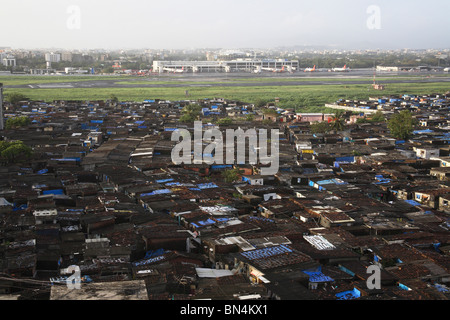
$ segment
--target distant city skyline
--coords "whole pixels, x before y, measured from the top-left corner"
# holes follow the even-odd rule
[[[37,48],[96,49],[135,49],[144,48],[153,49],[240,48],[264,48],[302,46],[333,47],[343,49],[402,49],[450,48],[448,11],[450,13],[450,0],[430,0],[426,2],[417,0],[338,0],[324,0],[312,2],[285,0],[272,1],[266,0],[193,0],[189,1],[173,0],[162,1],[116,0],[77,1],[61,0],[21,0],[5,4],[0,12],[0,25],[3,31],[0,41],[0,46],[26,49]]]

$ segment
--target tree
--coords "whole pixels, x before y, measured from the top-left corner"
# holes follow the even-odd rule
[[[386,119],[382,111],[378,110],[378,111],[368,118],[366,117],[362,118],[358,118],[356,121],[357,124],[368,123],[374,123],[385,122],[386,120]]]
[[[179,121],[183,123],[191,123],[195,121],[196,119],[196,118],[188,114],[182,114],[184,115],[180,116]]]
[[[261,108],[263,107],[267,104],[267,100],[266,100],[259,98],[255,101],[255,105],[257,108]]]
[[[22,127],[29,125],[31,122],[31,121],[28,117],[24,116],[19,116],[21,117],[12,117],[7,119],[5,124],[5,128],[7,129],[11,129],[15,128]]]
[[[201,106],[196,104],[187,104],[182,110],[183,114],[180,118],[179,120],[182,122],[193,122],[198,119],[201,113]]]
[[[237,181],[239,179],[242,172],[243,171],[238,168],[232,168],[234,169],[229,169],[222,172],[222,177],[224,178],[225,182],[230,183]]]
[[[118,98],[115,94],[111,94],[110,97],[111,102],[116,103],[120,100]]]
[[[227,117],[226,118],[222,118],[217,121],[217,124],[222,125],[228,125],[232,123],[234,121],[231,118]]]
[[[382,111],[378,110],[371,118],[371,122],[383,122],[385,121],[385,117]]]
[[[6,94],[6,101],[7,101],[14,105],[18,104],[20,101],[24,101],[29,99],[24,95],[20,93],[16,92],[14,92]]]
[[[344,113],[342,110],[338,110],[332,117],[330,121],[329,119],[331,125],[331,129],[338,131],[342,131],[343,130],[345,126],[343,117]]]
[[[312,133],[326,133],[330,131],[331,129],[331,127],[329,123],[325,122],[317,122],[312,124],[311,123],[310,130]]]
[[[254,121],[254,115],[252,114],[248,114],[246,117],[246,121],[250,122],[253,121]]]
[[[6,164],[15,163],[22,160],[27,160],[31,158],[32,154],[32,149],[21,141],[0,141],[0,162]]]
[[[388,127],[391,133],[391,135],[398,139],[406,139],[410,137],[413,131],[414,127],[416,123],[416,119],[414,118],[409,110],[403,110],[393,116],[388,122]]]

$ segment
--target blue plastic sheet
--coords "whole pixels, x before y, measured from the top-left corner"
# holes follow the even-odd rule
[[[286,253],[292,252],[292,250],[287,247],[283,245],[278,245],[280,246],[276,246],[259,249],[244,252],[240,253],[249,260],[262,259],[273,256]]]
[[[352,290],[346,291],[339,293],[336,294],[337,299],[340,300],[350,300],[359,298],[361,296],[361,292],[357,289],[355,288]]]
[[[199,187],[197,188],[204,189],[217,188],[219,187],[215,184],[213,183],[203,183],[205,184],[200,184],[196,185]]]

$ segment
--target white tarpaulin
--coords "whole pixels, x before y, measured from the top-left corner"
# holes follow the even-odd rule
[[[13,206],[13,204],[9,202],[4,198],[2,198],[4,197],[0,198],[0,207],[3,206]]]
[[[200,268],[199,268],[196,268],[197,275],[201,278],[216,278],[220,277],[229,276],[233,275],[233,272],[231,270],[221,269]]]

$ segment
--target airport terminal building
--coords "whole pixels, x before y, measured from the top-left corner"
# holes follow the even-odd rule
[[[283,71],[290,72],[298,71],[299,62],[297,60],[275,59],[265,59],[261,60],[245,59],[235,59],[237,60],[221,61],[153,61],[153,72],[163,73],[166,72],[170,73],[185,72],[199,73],[206,72],[259,72],[266,71],[279,72]]]

